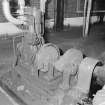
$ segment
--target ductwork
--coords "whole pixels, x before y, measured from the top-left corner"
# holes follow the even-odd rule
[[[9,1],[7,0],[3,0],[2,4],[3,8],[3,11],[5,16],[8,21],[12,23],[17,25],[22,24],[26,24],[26,22],[20,18],[20,19],[15,18],[11,15]],[[21,1],[22,0],[20,0],[20,1]]]

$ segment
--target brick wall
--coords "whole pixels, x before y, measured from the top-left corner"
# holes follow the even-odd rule
[[[65,1],[64,6],[64,17],[69,18],[70,17],[74,17],[81,16],[81,14],[77,13],[77,0],[63,0]]]
[[[40,6],[40,0],[30,0],[32,6],[36,6],[38,9]]]
[[[76,10],[77,3],[76,5],[77,0],[64,0],[65,4],[64,2],[64,17],[67,18],[81,16],[81,14],[78,14]],[[49,19],[54,18],[54,14],[55,14],[54,10],[55,6],[54,0],[50,0],[50,1],[47,6],[47,12],[48,10],[47,14],[48,18],[51,18]],[[0,22],[2,22],[7,21],[5,17],[4,16],[2,9],[2,2],[1,4],[2,0],[0,0]],[[32,6],[37,6],[35,7],[39,8],[40,3],[39,5],[40,0],[30,0]]]
[[[76,11],[77,5],[77,0],[64,0],[64,17],[67,18],[79,16],[81,16],[81,14],[77,13],[77,9]],[[56,5],[55,4],[56,0],[50,0],[48,4],[47,3],[47,8],[48,14],[47,12],[48,18],[54,18],[54,16],[55,12],[54,14],[55,9],[53,9],[57,7],[55,7]],[[39,0],[31,0],[31,2],[33,6],[37,6],[39,9]]]

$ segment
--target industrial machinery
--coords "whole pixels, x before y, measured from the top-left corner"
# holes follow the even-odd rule
[[[99,104],[94,104],[97,98],[98,97],[94,98],[94,102],[92,104],[92,98],[89,97],[90,89],[91,89],[92,81],[93,76],[98,78],[96,79],[101,80],[97,82],[103,81],[105,84],[104,78],[98,75],[105,72],[104,68],[105,68],[104,64],[100,65],[100,61],[96,59],[88,57],[83,57],[83,53],[80,50],[72,48],[67,50],[63,55],[60,55],[60,51],[58,47],[54,44],[50,43],[45,43],[43,37],[43,33],[41,27],[41,15],[41,11],[35,8],[29,7],[25,7],[25,5],[24,0],[19,0],[20,8],[17,12],[20,14],[17,18],[12,17],[12,16],[9,10],[9,2],[8,0],[4,0],[3,3],[3,7],[4,13],[8,20],[14,24],[17,25],[21,25],[28,26],[27,32],[22,39],[22,43],[21,41],[18,45],[17,43],[17,49],[16,60],[14,63],[14,67],[12,67],[5,73],[0,77],[0,85],[2,89],[8,93],[17,104],[18,105],[93,105],[101,105]],[[45,0],[44,4],[47,1]],[[97,96],[98,92],[96,95]]]
[[[93,105],[104,105],[105,103],[105,86],[103,86],[103,88],[97,92],[95,96],[94,97],[93,101]]]

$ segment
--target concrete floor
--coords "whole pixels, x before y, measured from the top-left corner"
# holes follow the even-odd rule
[[[82,27],[71,27],[69,31],[61,32],[51,33],[47,35],[47,37],[48,41],[54,43],[64,51],[66,51],[68,49],[73,47],[74,48],[80,49],[82,52],[88,56],[97,58],[98,57],[102,54],[101,53],[105,51],[105,24],[95,24],[91,26],[89,36],[87,38],[83,39],[82,36]]]

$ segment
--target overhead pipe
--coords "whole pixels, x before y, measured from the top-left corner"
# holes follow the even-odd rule
[[[20,19],[14,18],[11,13],[10,8],[9,0],[3,0],[2,4],[3,8],[3,11],[5,16],[8,21],[12,23],[17,25],[22,24],[26,24],[26,22],[24,20]],[[22,7],[23,9],[23,4]],[[20,0],[20,1],[21,1],[22,0]]]

